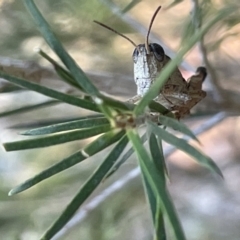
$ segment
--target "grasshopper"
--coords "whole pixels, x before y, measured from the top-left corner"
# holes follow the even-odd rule
[[[174,113],[176,118],[179,119],[189,114],[191,109],[206,96],[206,92],[202,90],[202,84],[207,75],[206,67],[198,67],[195,75],[191,76],[186,82],[178,68],[176,68],[159,91],[159,95],[154,100],[162,105],[170,111]],[[133,103],[137,103],[144,95],[155,81],[164,67],[172,59],[166,55],[162,46],[156,43],[149,43],[148,40],[152,25],[157,14],[161,8],[161,6],[159,6],[152,17],[144,44],[136,45],[131,39],[109,27],[97,21],[94,22],[116,33],[126,39],[133,44],[135,48],[132,55],[134,66],[134,80],[137,86],[137,95],[129,99],[128,102]]]

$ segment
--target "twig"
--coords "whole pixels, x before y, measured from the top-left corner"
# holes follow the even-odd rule
[[[204,44],[204,35],[199,41],[198,48],[199,46],[199,52],[201,56],[203,64],[207,68],[208,74],[208,83],[213,93],[213,100],[220,105],[220,104],[224,102],[224,93],[219,84],[216,73],[212,67],[209,61],[207,56],[207,52],[206,48]],[[192,22],[195,27],[195,31],[199,31],[202,25],[202,14],[200,6],[199,8],[199,4],[198,0],[192,0]]]
[[[42,67],[38,64],[36,62],[32,61],[19,60],[11,58],[3,57],[0,56],[0,70],[11,75],[29,80],[35,82],[40,82],[41,79],[43,74],[47,69]]]
[[[53,82],[49,82],[49,79],[54,80],[59,80],[59,76],[54,72],[52,66],[44,67],[34,61],[21,60],[5,57],[0,56],[0,71],[16,77],[25,79],[29,81],[43,84],[44,80],[47,79],[46,83],[49,87]],[[110,93],[115,95],[124,92],[126,96],[130,96],[132,92],[132,88],[123,89],[124,86],[129,85],[129,82],[133,82],[133,78],[129,76],[117,73],[112,73],[100,71],[91,71],[86,73],[100,89],[110,89]],[[6,92],[10,92],[15,91],[21,89],[21,88],[12,84],[5,80],[0,78],[0,93]],[[118,78],[117,84],[112,87],[112,80]],[[68,91],[70,88],[64,88],[64,91]],[[26,90],[25,88],[21,90]],[[134,84],[131,85],[134,86]]]
[[[109,197],[115,193],[120,190],[128,183],[140,175],[140,169],[141,168],[137,167],[136,168],[132,170],[121,178],[119,179],[104,190],[98,195],[90,200],[86,205],[79,210],[76,214],[65,226],[65,227],[60,230],[53,238],[53,240],[58,240],[62,237],[73,228],[85,219],[89,214],[92,211],[96,208],[102,203]],[[223,112],[220,112],[209,119],[203,124],[199,127],[192,131],[195,135],[199,135],[210,129],[222,121],[227,117],[227,113]],[[176,150],[176,148],[171,146],[167,148],[164,152],[165,157],[167,157],[171,154]],[[189,138],[184,138],[187,139]]]

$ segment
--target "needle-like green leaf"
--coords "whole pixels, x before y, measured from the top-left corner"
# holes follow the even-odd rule
[[[36,148],[46,147],[64,143],[72,141],[85,139],[94,136],[98,135],[105,132],[109,131],[111,127],[110,127],[108,123],[107,125],[103,125],[91,128],[84,129],[80,130],[76,130],[64,133],[60,133],[40,138],[10,142],[4,143],[3,145],[6,151],[12,151],[29,149]]]
[[[167,127],[169,127],[186,135],[190,137],[198,142],[199,142],[199,141],[189,128],[186,127],[186,125],[173,118],[168,117],[161,115],[159,117],[159,122],[163,125]]]
[[[87,94],[94,96],[99,96],[99,91],[90,81],[82,70],[76,63],[72,58],[66,51],[60,42],[52,31],[49,25],[43,17],[39,10],[37,8],[33,0],[24,0],[25,5],[29,12],[32,16],[43,37],[44,37],[46,41],[53,50],[58,56],[70,72],[78,84],[84,89]]]
[[[91,102],[77,98],[78,97],[71,96],[67,94],[62,93],[46,87],[28,81],[12,76],[11,76],[0,71],[0,77],[7,80],[12,83],[16,84],[22,87],[42,94],[49,97],[54,98],[66,103],[76,106],[93,111],[99,112],[99,110],[95,104]]]
[[[157,140],[156,137],[153,132],[150,134],[149,141],[149,147],[153,161],[155,165],[157,170],[159,171],[159,175],[161,176],[164,183],[165,185],[165,180],[166,166],[164,157],[162,149]]]
[[[219,168],[212,159],[205,155],[195,148],[188,143],[184,140],[176,137],[165,130],[159,127],[155,124],[149,121],[148,124],[154,133],[158,135],[159,138],[170,144],[175,146],[179,149],[183,151],[191,156],[199,163],[204,166],[208,168],[212,171],[223,177],[221,170]]]
[[[90,195],[97,187],[102,181],[107,173],[116,161],[120,155],[122,153],[128,142],[128,139],[125,135],[109,154],[103,162],[95,171],[85,183],[83,186],[73,199],[66,208],[61,215],[57,220],[42,237],[41,240],[48,240],[50,239],[68,222],[78,209]]]
[[[143,176],[144,183],[146,195],[147,195],[148,201],[150,205],[151,212],[155,229],[154,240],[165,240],[167,239],[165,230],[164,219],[163,211],[161,209],[161,205],[159,199],[155,197],[155,196],[145,176]]]
[[[38,104],[25,106],[17,108],[17,109],[10,110],[3,112],[0,113],[0,117],[4,117],[16,114],[20,114],[28,111],[35,110],[39,108],[40,108],[53,105],[59,103],[59,101],[53,100],[49,100]]]
[[[130,156],[134,153],[134,149],[132,147],[125,153],[124,154],[116,163],[106,176],[106,178],[110,177],[113,174],[123,165]],[[145,143],[147,140],[147,134],[145,133],[141,138],[142,143]]]
[[[129,129],[127,132],[127,135],[131,142],[133,147],[137,154],[141,171],[148,184],[152,190],[155,197],[160,203],[161,207],[164,211],[169,220],[172,229],[176,240],[186,240],[180,223],[178,219],[177,214],[168,192],[166,188],[163,180],[155,166],[155,165],[146,150],[142,145],[141,140],[137,133],[133,130]]]
[[[91,156],[101,151],[119,140],[125,133],[122,129],[122,131],[118,130],[118,131],[114,130],[103,134],[96,139],[88,145],[82,150],[77,152],[57,163],[45,170],[33,177],[27,180],[23,183],[12,189],[9,193],[10,196],[21,192],[28,189],[42,181],[47,179],[81,162]]]
[[[163,106],[157,102],[152,100],[153,101],[150,101],[149,105],[148,105],[150,109],[155,111],[164,115],[172,116],[173,118],[173,116],[172,112],[167,109]]]
[[[12,125],[8,128],[16,129],[31,128],[35,128],[46,127],[55,124],[66,123],[70,121],[84,120],[85,119],[96,118],[103,117],[103,115],[101,114],[93,114],[95,115],[91,115],[80,117],[81,116],[75,117],[60,117],[47,119],[43,119],[22,123]]]
[[[102,99],[106,105],[107,105],[114,108],[124,110],[133,110],[135,106],[136,105],[125,102],[122,102],[114,99],[110,97],[106,96],[102,94],[100,97],[100,99]]]
[[[129,4],[124,7],[125,8],[121,10],[121,14],[124,14],[129,11],[133,8],[140,2],[142,1],[140,0],[132,0]]]
[[[154,240],[166,240],[166,235],[164,223],[164,219],[163,210],[161,209],[160,200],[157,198],[155,196],[146,178],[144,178],[144,181],[147,194],[152,214],[153,221],[155,228],[155,235]],[[160,147],[155,135],[151,132],[149,140],[149,145],[152,158],[157,170],[159,171],[159,174],[165,186],[165,169],[166,167],[162,149]]]
[[[76,82],[74,78],[71,74],[70,72],[65,69],[60,65],[46,53],[42,50],[40,49],[39,48],[38,53],[52,64],[56,72],[61,79],[62,80],[71,85],[81,90],[82,91],[84,91],[80,85]]]
[[[20,134],[25,135],[41,135],[55,133],[65,131],[73,130],[78,129],[89,128],[107,124],[110,122],[104,117],[100,117],[96,118],[88,118],[72,121],[69,122],[56,124],[45,127],[38,128],[29,130],[22,133]]]

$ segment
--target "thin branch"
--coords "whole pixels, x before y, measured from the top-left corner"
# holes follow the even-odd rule
[[[60,230],[53,238],[53,240],[58,240],[66,234],[73,228],[82,222],[89,214],[92,211],[96,208],[102,203],[106,201],[106,199],[120,190],[131,181],[140,175],[140,169],[141,168],[137,167],[136,168],[132,170],[121,178],[119,179],[104,190],[98,195],[90,200],[86,205],[79,210],[76,214],[65,226],[65,227]],[[192,131],[195,135],[199,135],[205,132],[213,127],[225,119],[228,115],[224,112],[220,112],[209,119],[203,124],[199,127]],[[167,157],[173,153],[176,149],[176,148],[171,146],[167,148],[164,152],[165,157]],[[189,137],[184,139],[189,140]]]
[[[51,67],[44,67],[35,62],[2,57],[0,55],[0,70],[4,70],[4,72],[14,75],[21,78],[23,77],[30,81],[37,82],[47,86],[52,87],[52,83],[56,88],[55,81],[59,81],[59,78],[56,74]],[[118,73],[112,73],[100,71],[85,72],[93,81],[94,83],[100,90],[105,91],[107,90],[107,93],[116,96],[122,96],[120,97],[132,96],[134,91],[134,85],[133,78],[129,76]],[[233,91],[225,90],[224,95],[225,105],[220,105],[214,100],[214,96],[215,92],[212,90],[207,90],[207,98],[203,101],[198,104],[195,108],[198,112],[206,112],[214,114],[217,111],[226,111],[232,114],[239,114],[239,105],[240,99],[239,95],[237,91]],[[0,93],[14,91],[21,89],[20,87],[15,86],[4,80],[0,80]],[[67,87],[63,87],[62,91],[70,93],[70,91],[73,95],[72,88]]]
[[[10,75],[17,76],[15,77],[23,78],[30,81],[38,83],[40,82],[43,76],[46,71],[47,70],[43,68],[35,62],[31,61],[26,61],[9,58],[0,56],[0,70]],[[0,92],[4,92],[17,90],[19,89],[18,87],[12,88],[10,87],[14,86],[10,83],[0,78]]]
[[[216,73],[212,67],[209,60],[207,56],[207,52],[206,48],[204,44],[204,35],[200,40],[198,45],[199,49],[199,52],[201,56],[203,64],[207,68],[208,74],[208,82],[213,93],[213,99],[216,103],[220,104],[224,102],[225,96],[224,92],[219,85],[219,80],[218,82]],[[199,31],[201,29],[202,23],[202,11],[200,7],[199,8],[199,4],[198,0],[192,0],[192,22],[195,28],[195,31]]]
[[[49,79],[58,81],[59,77],[50,65],[48,67],[44,67],[34,61],[21,60],[5,57],[0,56],[0,71],[4,71],[3,72],[13,76],[25,79],[29,81],[49,86],[53,86],[51,85],[56,83],[52,81],[49,82]],[[129,85],[129,82],[132,82],[132,86],[134,86],[134,82],[132,77],[118,73],[112,73],[101,71],[91,71],[86,73],[100,89],[104,90],[105,89],[110,90],[109,94],[110,93],[116,96],[117,95],[122,96],[123,92],[127,96],[132,96],[133,87],[128,88],[124,88],[124,86]],[[5,80],[0,78],[0,93],[16,91],[17,90],[26,90],[12,84]],[[72,88],[69,89],[69,86],[62,89],[66,92],[70,91]],[[114,88],[112,83],[116,78],[119,81],[115,81]],[[48,80],[45,82],[44,82],[46,78]]]

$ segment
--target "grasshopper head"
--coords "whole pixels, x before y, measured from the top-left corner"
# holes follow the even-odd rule
[[[150,43],[149,45],[149,36],[151,29],[152,25],[157,14],[161,8],[161,6],[159,6],[152,17],[148,30],[145,41],[145,44],[141,44],[135,47],[135,49],[132,56],[133,57],[134,67],[134,79],[137,86],[137,94],[143,96],[148,90],[152,84],[155,80],[158,74],[161,70],[164,64],[165,56],[164,50],[163,49],[160,45],[155,43]]]
[[[137,45],[130,39],[126,36],[120,33],[108,26],[104,24],[97,21],[93,21],[96,23],[117,34],[121,36],[130,42],[135,48],[132,56],[134,64],[134,79],[138,89],[137,93],[142,96],[147,92],[151,85],[154,81],[164,65],[164,61],[166,57],[163,48],[159,44],[153,43],[148,42],[151,29],[152,25],[157,14],[161,8],[160,5],[156,10],[151,20],[145,40],[145,44],[141,44]]]
[[[142,96],[146,93],[158,75],[159,71],[163,68],[165,58],[165,54],[163,49],[159,44],[155,43],[152,43],[148,45],[148,49],[147,50],[145,44],[140,44],[135,48],[133,53],[132,56],[134,64],[134,79],[137,86],[137,93]]]

